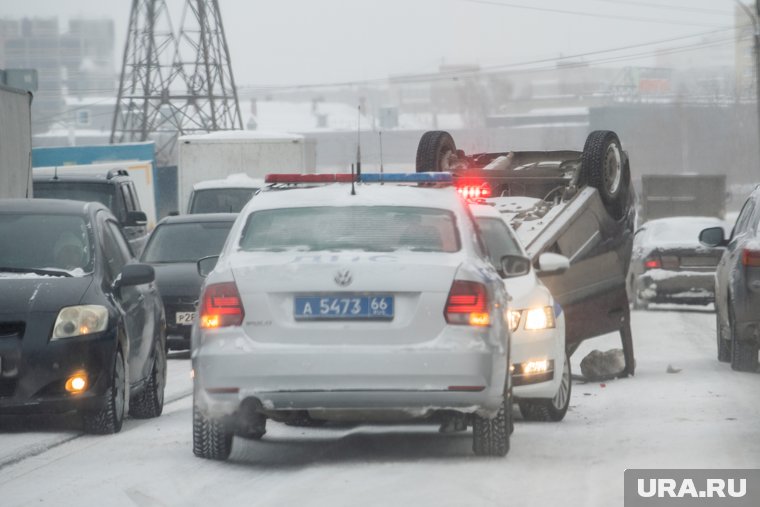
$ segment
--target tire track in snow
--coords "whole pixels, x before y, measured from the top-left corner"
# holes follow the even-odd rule
[[[73,435],[69,435],[40,444],[33,445],[0,461],[0,472],[4,469],[15,465],[27,459],[35,457],[45,453],[62,445],[78,439],[87,434],[83,432]],[[192,390],[187,390],[173,395],[165,400],[165,406],[175,403],[192,395]],[[148,423],[152,420],[146,420],[141,422],[144,424]],[[107,434],[102,437],[107,438]]]

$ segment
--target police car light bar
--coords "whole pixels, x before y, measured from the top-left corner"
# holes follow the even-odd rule
[[[421,173],[365,173],[355,176],[351,174],[270,174],[265,177],[265,182],[269,184],[340,183],[349,183],[353,181],[364,183],[452,183],[453,179],[451,173],[433,172],[425,172]]]

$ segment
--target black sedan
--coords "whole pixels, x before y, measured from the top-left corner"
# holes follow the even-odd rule
[[[238,215],[233,213],[222,213],[218,214],[197,214],[167,217],[160,221],[152,233],[141,258],[142,262],[153,266],[156,273],[156,279],[163,302],[167,319],[167,345],[169,349],[183,350],[190,348],[190,332],[196,313],[196,305],[203,280],[197,272],[197,261],[204,257],[217,255],[221,252],[230,229]]]
[[[130,415],[139,418],[157,417],[162,413],[166,378],[165,321],[160,297],[155,287],[153,267],[136,263],[118,222],[103,204],[60,200],[0,199],[0,360],[0,415],[76,411],[81,415],[85,432],[104,434],[120,432],[127,405]]]

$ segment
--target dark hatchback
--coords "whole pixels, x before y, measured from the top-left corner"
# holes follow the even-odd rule
[[[167,345],[169,349],[184,350],[190,348],[190,332],[196,313],[196,304],[200,296],[200,291],[203,280],[197,272],[197,261],[202,258],[217,255],[221,252],[231,227],[238,215],[233,213],[220,213],[216,214],[197,214],[167,217],[160,221],[152,233],[141,258],[141,262],[152,265],[155,270],[158,287],[163,301],[167,323]]]
[[[76,411],[81,415],[85,431],[102,434],[119,432],[128,405],[130,415],[140,418],[156,417],[162,413],[166,375],[165,322],[160,297],[155,287],[153,268],[135,262],[129,246],[115,217],[101,203],[37,199],[32,200],[0,199],[0,360],[0,415]]]

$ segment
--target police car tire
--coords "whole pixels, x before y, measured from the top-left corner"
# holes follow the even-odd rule
[[[590,132],[586,140],[582,155],[582,173],[586,183],[597,189],[608,213],[616,219],[623,217],[627,205],[630,181],[630,167],[624,155],[620,141],[616,133],[611,131],[602,130]],[[607,157],[610,149],[618,153],[619,163],[618,171],[620,180],[615,188],[611,188],[606,173]]]
[[[222,421],[210,418],[203,414],[194,403],[193,410],[193,451],[194,455],[201,458],[222,461],[227,459],[231,453],[232,445],[233,435]]]
[[[442,172],[441,164],[443,157],[447,152],[456,153],[456,146],[453,138],[447,131],[429,131],[424,133],[419,142],[416,157],[416,172]]]
[[[503,403],[496,416],[492,418],[484,417],[475,414],[473,417],[473,450],[476,455],[481,456],[490,456],[501,457],[506,456],[510,448],[510,435],[513,429],[512,422],[512,417],[511,396],[505,395]]]

